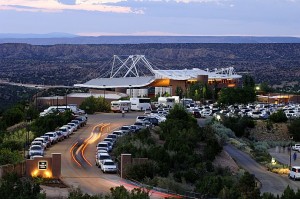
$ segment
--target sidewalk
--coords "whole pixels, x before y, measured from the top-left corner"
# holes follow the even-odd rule
[[[289,165],[290,163],[290,154],[291,156],[291,165],[294,166],[299,165],[300,167],[300,153],[296,151],[291,150],[290,152],[287,147],[283,148],[284,147],[277,147],[268,150],[270,155],[274,158],[275,158],[276,161],[286,165]],[[295,152],[297,157],[295,161],[294,162],[293,156]]]

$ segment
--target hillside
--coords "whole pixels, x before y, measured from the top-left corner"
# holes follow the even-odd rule
[[[53,85],[57,84],[64,85],[72,85],[76,83],[82,83],[91,79],[102,75],[111,68],[112,60],[113,55],[143,54],[155,68],[164,69],[176,69],[193,68],[210,69],[234,66],[237,72],[241,74],[248,73],[252,74],[255,78],[255,82],[268,82],[271,84],[278,84],[283,81],[299,81],[300,73],[298,69],[300,65],[300,44],[295,43],[269,44],[208,44],[200,43],[188,44],[184,43],[178,44],[158,44],[153,44],[91,45],[53,45],[49,46],[22,44],[0,44],[0,79],[16,82]]]

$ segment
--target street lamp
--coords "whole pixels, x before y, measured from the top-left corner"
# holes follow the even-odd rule
[[[58,112],[58,96],[56,96],[56,100],[57,110]]]
[[[289,169],[290,168],[291,170],[291,155],[292,151],[291,153],[292,149],[292,144],[293,136],[290,136],[289,140],[290,138],[290,150],[289,148],[290,152],[289,156],[290,155]]]
[[[66,97],[65,95],[66,99],[66,107],[67,109],[68,101],[68,88],[66,91]]]
[[[104,89],[104,101],[105,99],[105,92],[106,88],[104,87],[107,85],[103,85]]]

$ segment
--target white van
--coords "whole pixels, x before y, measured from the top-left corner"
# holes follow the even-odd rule
[[[288,175],[289,177],[290,178],[294,180],[299,179],[300,179],[300,166],[293,166],[290,171]]]

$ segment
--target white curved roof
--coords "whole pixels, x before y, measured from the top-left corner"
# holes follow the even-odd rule
[[[196,68],[190,70],[186,69],[182,70],[153,70],[154,76],[131,77],[111,78],[101,78],[93,79],[83,84],[74,84],[75,87],[98,88],[114,88],[143,87],[148,85],[157,79],[163,79],[184,80],[195,79],[199,75],[208,75],[208,79],[237,79],[243,76],[221,69],[222,70],[215,70],[214,72],[210,72]]]
[[[153,71],[155,74],[156,79],[161,79],[165,78],[177,80],[186,80],[190,79],[197,78],[198,75],[208,75],[209,77],[210,72],[205,71],[200,69],[193,69],[191,70],[185,69],[183,70],[153,70]]]
[[[101,78],[93,79],[83,84],[76,84],[73,86],[77,87],[96,88],[115,88],[134,87],[141,87],[149,85],[151,83],[155,80],[155,77],[153,76],[150,76],[146,77],[131,77],[111,78]]]
[[[232,79],[230,78],[237,79],[242,77],[242,76],[235,74],[233,74],[227,73],[222,70],[217,70],[214,72],[210,72],[196,68],[194,68],[190,70],[186,69],[182,70],[153,70],[153,71],[155,74],[156,79],[160,79],[165,78],[177,80],[186,80],[193,79],[197,78],[198,75],[208,75],[208,79]]]

